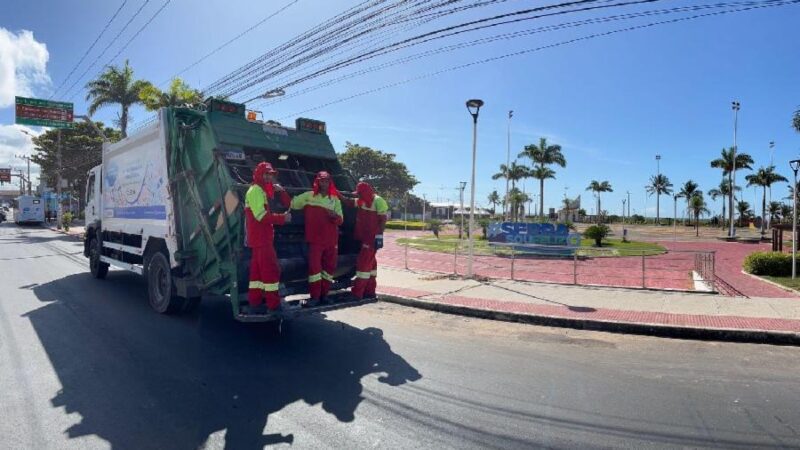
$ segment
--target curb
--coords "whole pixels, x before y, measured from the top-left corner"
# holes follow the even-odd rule
[[[754,279],[771,285],[784,291],[800,295],[800,291],[784,286],[778,283],[759,276],[748,273],[743,270],[740,272]]]
[[[796,333],[762,330],[718,328],[704,328],[657,324],[607,321],[505,312],[447,304],[387,294],[379,294],[379,299],[386,302],[444,313],[493,320],[522,323],[535,325],[627,334],[644,335],[668,338],[782,345],[800,346],[800,334]]]

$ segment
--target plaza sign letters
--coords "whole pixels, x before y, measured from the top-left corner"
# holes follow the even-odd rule
[[[560,249],[571,250],[580,246],[581,235],[577,233],[572,233],[565,224],[537,223],[525,223],[503,222],[490,224],[487,231],[489,243],[506,244],[521,244],[514,248],[521,251],[538,251],[548,249],[556,250]]]

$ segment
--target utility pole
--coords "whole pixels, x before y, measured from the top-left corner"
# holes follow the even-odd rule
[[[770,161],[770,167],[774,167],[774,160],[773,156],[774,151],[773,150],[775,145],[774,141],[769,141]],[[768,199],[770,204],[772,203],[771,190],[771,183],[768,187]],[[767,215],[767,228],[769,229],[771,226],[771,214],[764,214]]]
[[[426,194],[422,194],[423,201],[422,204],[423,210],[422,214],[423,228],[424,230],[424,226],[426,219]]]
[[[57,192],[57,229],[62,230],[62,207],[61,203],[62,191],[62,159],[61,136],[61,130],[59,127],[57,134],[57,166],[58,164],[57,173],[57,184],[56,188]]]
[[[625,223],[625,215],[626,199],[622,199],[622,220],[623,226]]]
[[[28,195],[32,195],[31,177],[30,170],[31,159],[29,156],[23,155],[16,155],[17,158],[25,160],[27,163],[27,193]]]

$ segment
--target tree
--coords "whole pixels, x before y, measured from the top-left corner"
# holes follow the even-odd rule
[[[791,221],[793,217],[793,210],[791,206],[787,204],[783,203],[780,206],[780,214],[781,218],[784,223]]]
[[[545,179],[555,179],[555,171],[547,167],[535,167],[530,173],[531,177],[536,179],[540,181],[540,188],[541,190]],[[537,215],[544,216],[543,209],[540,209]],[[542,202],[539,203],[542,204]],[[566,207],[569,208],[569,206]]]
[[[752,215],[752,211],[750,210],[750,206],[748,202],[739,200],[736,205],[736,209],[739,214],[739,225],[740,227],[744,226],[744,219]]]
[[[690,198],[688,204],[688,208],[691,213],[695,218],[695,222],[696,236],[699,236],[699,219],[701,215],[708,214],[710,213],[706,206],[702,193],[698,191]]]
[[[538,145],[532,144],[525,146],[523,151],[519,155],[519,157],[528,157],[534,164],[534,170],[537,168],[545,168],[546,166],[555,164],[563,168],[566,166],[566,160],[562,152],[561,146],[556,144],[548,145],[546,138],[541,138]],[[539,173],[542,177],[538,178],[540,183],[540,200],[539,211],[544,216],[544,180],[547,178],[555,178],[555,173],[553,170],[552,176],[544,177],[544,172]]]
[[[593,239],[595,242],[595,246],[600,247],[602,246],[602,240],[610,234],[610,229],[607,225],[603,224],[598,224],[596,225],[592,225],[585,230],[583,236],[589,239]]]
[[[88,111],[89,117],[102,107],[116,104],[120,105],[121,110],[117,120],[123,138],[127,136],[127,128],[129,120],[129,108],[133,105],[141,103],[140,94],[143,89],[151,84],[147,81],[135,80],[133,70],[130,66],[127,59],[122,67],[110,65],[97,79],[87,82],[86,87],[88,91],[86,100],[91,102]]]
[[[348,171],[358,180],[363,180],[371,184],[378,194],[388,199],[402,200],[403,196],[419,183],[415,177],[411,174],[405,164],[395,160],[396,155],[392,153],[387,153],[357,144],[346,142],[344,152],[339,154],[339,160],[343,168]]]
[[[601,221],[601,203],[600,194],[603,192],[614,192],[609,182],[607,181],[598,182],[597,180],[592,180],[586,190],[591,191],[595,193],[597,197],[597,222],[600,223]]]
[[[699,185],[692,180],[687,180],[681,188],[681,189],[677,194],[677,198],[685,198],[687,203],[687,211],[688,211],[690,204],[691,199],[697,194],[702,195],[702,191],[699,190]]]
[[[493,190],[489,195],[487,199],[488,201],[492,206],[492,214],[495,214],[496,205],[497,205],[501,203],[501,199],[497,191]]]
[[[734,165],[734,151],[733,147],[728,149],[722,149],[721,153],[721,157],[711,161],[709,165],[713,168],[720,168],[723,172],[723,176],[728,176],[728,186],[733,186],[732,172]],[[753,162],[751,155],[737,151],[735,159],[735,166],[737,170],[742,169],[751,169]],[[730,223],[733,223],[734,217],[734,195],[729,195],[729,217]]]
[[[771,223],[779,222],[781,217],[782,205],[779,201],[773,201],[768,204],[768,211],[770,218]]]
[[[155,111],[163,107],[169,107],[195,104],[203,101],[202,93],[198,90],[192,88],[181,79],[176,77],[172,80],[168,91],[162,91],[157,87],[149,83],[140,90],[139,97],[140,101],[148,111]]]
[[[500,164],[500,171],[492,176],[492,180],[496,180],[501,178],[510,180],[512,185],[512,189],[516,187],[516,182],[525,178],[530,177],[530,169],[526,166],[513,161],[509,167],[504,164]]]
[[[88,170],[102,162],[102,137],[98,135],[88,122],[75,122],[75,128],[61,129],[62,178],[69,181],[67,193],[80,199],[80,203],[84,203],[84,190]],[[55,187],[58,171],[58,130],[51,129],[33,138],[34,150],[32,161],[41,167],[41,180],[51,187]],[[121,131],[106,127],[101,122],[94,122],[112,142],[121,140]]]
[[[509,211],[510,217],[512,221],[517,221],[520,215],[520,207],[524,215],[524,204],[529,198],[526,194],[519,190],[518,188],[514,187],[509,191],[509,195],[507,201],[509,207]]]
[[[789,181],[784,177],[776,172],[775,171],[775,166],[763,167],[763,166],[754,173],[748,175],[744,178],[748,181],[748,186],[758,186],[762,187],[762,217],[760,230],[762,235],[765,234],[766,210],[766,191],[773,183],[784,181]]]
[[[799,109],[794,112],[792,119],[792,128],[796,131],[800,133],[800,109]]]
[[[717,197],[721,197],[722,201],[722,216],[721,225],[723,229],[725,228],[726,214],[726,199],[729,194],[730,196],[730,188],[727,180],[723,176],[723,179],[720,183],[719,187],[713,189],[709,191],[709,194],[715,201]],[[736,190],[740,192],[741,188],[737,186]]]
[[[673,185],[669,180],[667,176],[663,174],[659,174],[657,175],[651,176],[649,184],[646,188],[647,193],[650,195],[656,194],[657,198],[657,214],[656,223],[660,225],[660,194],[671,194]]]

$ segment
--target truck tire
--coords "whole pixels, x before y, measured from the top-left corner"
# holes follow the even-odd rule
[[[149,259],[146,271],[149,303],[153,309],[162,314],[172,314],[181,311],[183,304],[183,299],[175,295],[175,291],[172,279],[171,269],[167,258],[162,251],[156,251]]]
[[[101,261],[100,257],[102,253],[100,240],[96,238],[92,238],[89,245],[89,261],[90,271],[93,277],[99,279],[105,279],[109,269],[109,264]]]

